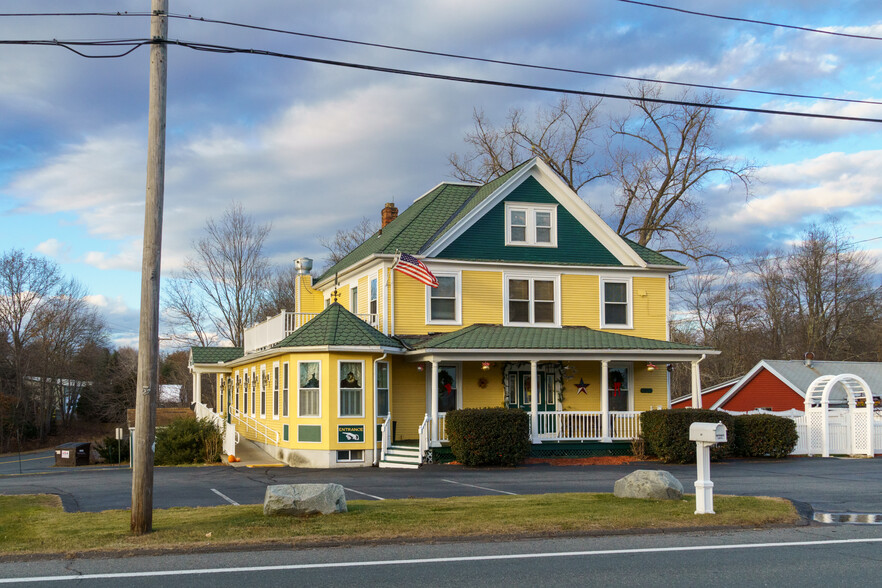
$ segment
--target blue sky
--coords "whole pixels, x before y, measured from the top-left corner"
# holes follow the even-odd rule
[[[168,139],[163,261],[164,274],[179,268],[205,221],[238,200],[261,222],[273,222],[266,250],[277,265],[301,256],[324,257],[318,236],[355,224],[362,216],[378,217],[384,202],[393,201],[401,208],[451,174],[446,157],[464,150],[463,135],[471,128],[473,108],[501,123],[510,108],[553,103],[555,95],[394,76],[256,56],[205,53],[174,46],[169,49]],[[693,16],[608,0],[380,2],[171,1],[171,12],[386,44],[640,77],[867,100],[882,100],[882,43]],[[3,45],[0,56],[0,251],[15,247],[51,257],[90,289],[92,302],[103,308],[117,344],[133,344],[137,337],[146,154],[148,51],[145,47],[122,59],[84,59],[60,48]],[[716,139],[723,153],[762,164],[751,201],[713,188],[704,195],[709,221],[721,242],[754,250],[786,247],[807,224],[835,214],[858,240],[882,236],[882,125],[720,112]],[[531,84],[624,93],[624,82],[408,54],[203,23],[171,20],[169,38]],[[877,1],[716,1],[713,13],[882,37],[882,5]],[[141,17],[0,18],[1,39],[106,39],[147,37],[150,23]],[[882,106],[730,94],[730,104],[882,118]],[[28,3],[28,11],[149,10],[149,2],[58,2]],[[595,183],[582,195],[602,211],[614,187]],[[665,0],[665,4],[691,10],[711,10],[705,1]],[[882,258],[882,239],[861,245]],[[621,113],[626,105],[606,100],[604,110]],[[3,2],[3,12],[25,11],[21,3]]]

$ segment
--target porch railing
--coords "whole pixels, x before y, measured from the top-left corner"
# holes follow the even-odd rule
[[[381,426],[381,459],[385,460],[390,443],[391,431],[391,413],[384,420]]]
[[[532,425],[530,433],[532,438],[537,438],[543,441],[571,441],[600,440],[602,436],[603,413],[599,411],[540,411],[538,415],[538,435],[533,436]],[[611,411],[609,415],[609,434],[612,440],[632,440],[640,435],[640,411]],[[445,413],[439,413],[438,418],[439,441],[446,442]]]
[[[253,431],[254,436],[259,439],[261,436],[266,444],[273,444],[279,447],[280,437],[279,432],[274,430],[257,420],[233,408],[232,411],[232,418],[242,425],[247,429]]]
[[[428,414],[426,414],[423,421],[418,429],[419,446],[420,460],[424,461],[430,445],[430,438],[431,420]]]
[[[265,348],[280,341],[306,324],[320,313],[297,313],[284,310],[277,315],[255,324],[245,330],[244,335],[244,352],[248,353]],[[358,314],[357,316],[369,324],[376,326],[378,322],[377,314]]]

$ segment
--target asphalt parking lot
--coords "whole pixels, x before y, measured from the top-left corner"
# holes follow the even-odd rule
[[[398,470],[371,468],[320,470],[292,468],[232,468],[228,466],[182,467],[156,468],[154,476],[154,508],[232,504],[262,504],[267,484],[339,482],[346,489],[347,499],[383,500],[396,498],[526,494],[569,492],[612,492],[614,481],[637,469],[665,469],[681,480],[688,493],[692,491],[696,470],[694,465],[667,465],[654,462],[642,462],[627,465],[607,466],[556,466],[541,464],[510,468],[468,468],[456,465],[428,465],[416,470]],[[782,460],[732,460],[711,465],[711,476],[718,494],[779,496],[811,504],[817,511],[882,513],[882,459],[797,458]],[[94,511],[129,508],[131,501],[131,470],[124,466],[54,467],[51,452],[22,454],[22,474],[18,473],[18,456],[0,457],[0,494],[47,493],[59,494],[67,511]]]

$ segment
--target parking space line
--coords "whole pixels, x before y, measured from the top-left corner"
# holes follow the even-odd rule
[[[355,490],[351,489],[352,488],[343,487],[346,491],[376,499],[381,501],[385,500],[384,498],[369,494]]]
[[[213,488],[210,490],[231,504],[237,506],[241,505],[216,489]]]
[[[450,483],[489,491],[509,495],[517,495],[517,493],[500,490],[469,484],[455,481],[446,479],[441,480]]]

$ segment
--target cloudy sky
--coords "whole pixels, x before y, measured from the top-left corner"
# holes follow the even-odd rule
[[[163,274],[179,269],[206,220],[238,201],[259,221],[273,223],[267,251],[277,265],[301,256],[324,257],[318,238],[367,216],[378,217],[384,202],[393,201],[401,208],[451,174],[447,155],[462,151],[475,108],[501,123],[511,107],[531,108],[556,101],[556,95],[370,72],[260,56],[199,52],[173,45],[169,50],[167,161],[163,255]],[[882,102],[882,41],[841,37],[690,15],[611,0],[499,0],[381,1],[171,1],[170,12],[368,42],[637,77]],[[120,59],[86,59],[59,47],[1,45],[0,62],[0,251],[18,248],[50,257],[89,288],[92,302],[103,308],[118,345],[136,342],[144,203],[149,49],[144,47]],[[725,154],[761,164],[752,200],[711,187],[705,195],[710,223],[721,243],[753,249],[786,247],[810,223],[835,215],[858,241],[882,236],[882,124],[808,119],[734,112],[718,114],[717,142]],[[461,61],[173,18],[169,38],[454,75],[619,94],[628,91],[624,81]],[[882,38],[882,4],[877,1],[717,0],[711,8],[717,14]],[[43,17],[0,17],[0,38],[79,40],[145,38],[150,30],[145,17]],[[730,105],[882,119],[882,106],[732,93],[724,94]],[[149,2],[0,2],[0,12],[149,10]],[[614,187],[595,184],[583,196],[600,209]],[[695,0],[658,0],[682,9],[709,10],[708,3]],[[879,257],[882,239],[859,245]],[[614,114],[626,105],[608,99],[602,107]],[[88,54],[112,53],[107,49],[86,47]]]

